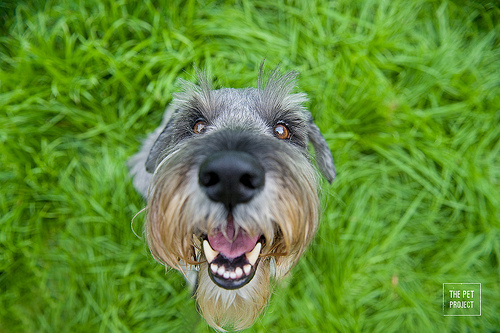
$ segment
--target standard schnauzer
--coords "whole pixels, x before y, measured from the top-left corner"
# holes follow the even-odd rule
[[[199,86],[184,81],[184,91],[175,95],[173,101],[165,112],[162,124],[146,139],[140,151],[130,159],[129,164],[134,186],[147,200],[147,212],[145,233],[150,251],[158,262],[181,271],[188,279],[194,272],[194,296],[201,312],[209,325],[220,330],[226,327],[239,330],[251,325],[265,306],[270,294],[270,278],[279,280],[294,266],[316,233],[319,217],[318,182],[320,178],[308,153],[309,142],[314,147],[316,165],[329,183],[336,177],[331,153],[309,111],[303,105],[307,99],[304,93],[293,93],[297,75],[294,71],[281,76],[278,67],[272,72],[264,85],[261,66],[257,88],[213,90],[207,78],[199,74]]]

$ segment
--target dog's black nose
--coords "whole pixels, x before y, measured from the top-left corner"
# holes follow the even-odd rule
[[[211,200],[222,203],[229,208],[234,207],[236,204],[248,202],[264,185],[265,181],[265,174],[264,170],[254,157],[247,153],[238,151],[226,151],[216,153],[205,160],[201,165],[199,171],[199,184]]]

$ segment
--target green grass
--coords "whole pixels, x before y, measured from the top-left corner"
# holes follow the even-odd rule
[[[494,1],[319,0],[315,1],[119,1],[97,0],[93,1],[0,2],[0,290],[0,332],[206,332],[211,331],[199,317],[180,274],[167,272],[152,260],[143,242],[131,231],[141,234],[142,215],[131,228],[131,219],[144,205],[128,178],[125,160],[139,148],[140,140],[160,122],[162,112],[176,90],[176,78],[193,79],[195,65],[212,73],[220,86],[256,86],[258,66],[265,57],[268,70],[280,63],[285,70],[300,70],[299,89],[310,94],[309,107],[332,149],[338,172],[335,183],[323,189],[323,220],[316,240],[283,286],[277,288],[265,313],[248,332],[500,332],[500,10]],[[449,282],[482,282],[482,317],[444,317],[442,310],[442,284]]]

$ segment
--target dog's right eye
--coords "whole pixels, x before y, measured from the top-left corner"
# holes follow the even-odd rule
[[[276,137],[281,140],[285,140],[290,138],[291,136],[290,130],[289,130],[287,126],[281,123],[278,123],[278,124],[274,126],[273,130],[275,137]]]
[[[206,131],[207,123],[206,121],[202,120],[198,120],[193,127],[193,130],[195,134],[202,134]]]

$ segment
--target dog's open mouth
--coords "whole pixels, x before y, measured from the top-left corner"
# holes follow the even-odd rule
[[[227,226],[225,230],[217,230],[211,235],[206,236],[203,242],[203,249],[208,265],[208,273],[213,282],[220,287],[229,290],[241,288],[251,281],[256,271],[259,260],[259,256],[263,246],[264,241],[264,237],[260,235],[251,237],[244,230],[240,229],[236,237],[234,237],[235,232],[232,218],[229,218]]]

